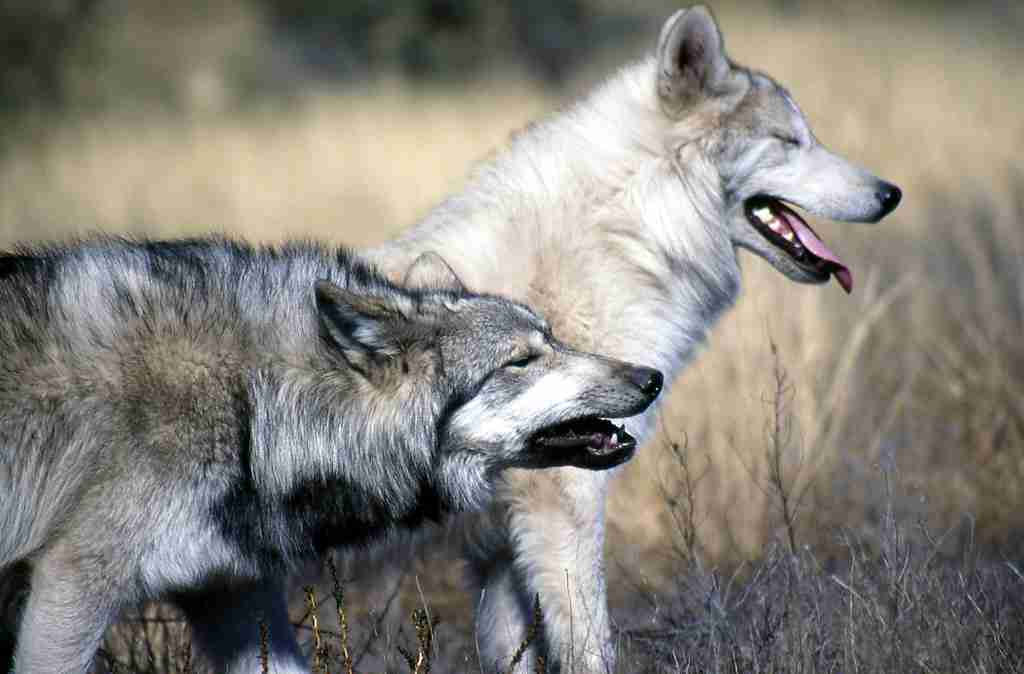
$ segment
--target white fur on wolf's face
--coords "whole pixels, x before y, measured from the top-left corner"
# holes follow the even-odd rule
[[[711,15],[704,7],[681,11],[668,21],[659,40],[657,78],[662,111],[670,119],[670,143],[674,167],[696,202],[702,190],[712,192],[704,200],[704,215],[725,221],[733,246],[755,252],[792,280],[809,283],[826,282],[837,269],[827,261],[838,262],[809,229],[782,227],[784,237],[771,241],[770,226],[778,223],[772,216],[784,211],[799,219],[786,203],[831,220],[854,222],[877,222],[899,204],[900,190],[821,146],[790,94],[769,76],[736,65],[726,57],[721,34]],[[808,249],[825,254],[825,258],[802,255]],[[786,250],[785,242],[797,240],[796,252]],[[717,186],[708,182],[708,174],[717,175]],[[813,238],[810,248],[800,246]]]
[[[770,241],[752,225],[752,200],[765,197],[784,202],[818,216],[838,221],[857,222],[875,222],[886,212],[877,195],[886,188],[883,181],[826,149],[814,135],[796,104],[784,89],[764,75],[750,73],[747,93],[728,117],[725,126],[714,133],[711,141],[728,200],[724,205],[733,243],[765,259],[792,280],[807,283],[823,283],[831,276],[799,264],[788,254]]]
[[[468,329],[453,328],[447,337],[441,336],[441,351],[445,362],[469,360],[475,368],[460,367],[457,375],[449,365],[445,367],[446,375],[463,379],[452,383],[465,391],[464,400],[450,415],[442,441],[442,453],[466,452],[484,457],[492,469],[566,464],[556,451],[548,455],[530,445],[536,433],[561,423],[590,417],[619,418],[633,416],[647,407],[655,398],[636,384],[636,372],[648,369],[568,348],[552,336],[546,323],[524,307],[499,300],[480,299],[465,303],[452,322],[474,326]],[[490,301],[507,305],[495,312],[496,307],[473,306]]]

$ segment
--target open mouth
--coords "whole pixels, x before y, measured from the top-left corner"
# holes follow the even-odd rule
[[[624,427],[617,426],[607,419],[596,417],[586,417],[560,423],[543,429],[533,436],[531,443],[534,447],[544,452],[555,454],[559,460],[578,467],[598,470],[617,466],[632,457],[637,445],[636,439],[625,431]]]
[[[771,243],[784,252],[801,268],[815,275],[824,282],[832,275],[846,292],[851,293],[853,286],[852,274],[835,253],[830,250],[803,219],[795,211],[778,199],[761,195],[746,200],[745,209],[747,218],[754,228]]]

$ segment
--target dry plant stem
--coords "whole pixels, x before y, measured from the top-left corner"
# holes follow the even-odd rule
[[[794,436],[793,400],[795,395],[794,387],[784,366],[775,340],[769,337],[769,346],[773,364],[771,389],[764,401],[770,408],[766,429],[767,443],[764,450],[764,460],[767,470],[767,477],[763,482],[754,466],[746,462],[740,449],[734,446],[734,451],[754,485],[771,501],[777,505],[786,536],[786,544],[790,555],[797,555],[797,519],[805,497],[813,483],[813,476],[801,480],[806,468],[802,449],[797,445]],[[795,461],[791,471],[786,465],[787,455],[795,454]]]
[[[332,590],[338,617],[341,664],[345,674],[352,674],[354,665],[349,646],[349,634],[343,589],[338,575],[336,566],[332,557],[328,557],[327,563],[332,579]]]
[[[785,474],[785,456],[793,441],[792,421],[790,411],[794,390],[783,365],[775,340],[769,340],[773,363],[774,388],[771,397],[772,411],[768,453],[769,481],[772,491],[778,501],[786,534],[790,554],[795,555],[797,551],[796,520],[802,494],[807,491],[794,495],[795,484],[802,467],[802,452],[797,458],[796,474],[790,481]]]
[[[308,609],[308,614],[312,622],[312,627],[314,638],[314,653],[313,670],[314,674],[326,674],[324,663],[325,652],[319,624],[317,600],[313,586],[306,586],[305,591]]]
[[[709,473],[711,466],[710,458],[704,455],[705,463],[701,470],[695,471],[692,465],[689,437],[684,432],[681,442],[669,440],[662,444],[668,449],[668,455],[673,473],[678,472],[678,477],[670,480],[664,473],[657,484],[668,509],[673,525],[672,548],[677,557],[687,564],[700,564],[702,552],[698,532],[700,524],[698,513],[698,485]],[[663,429],[663,434],[667,434],[667,430]]]
[[[261,670],[261,674],[269,674],[269,630],[264,618],[260,618],[259,623],[259,630],[260,646],[259,657]]]
[[[535,642],[542,623],[543,617],[540,605],[539,594],[535,594],[533,617],[526,635],[523,640],[517,648],[510,662],[508,670],[508,674],[513,674],[530,646]]]
[[[431,663],[433,643],[433,633],[440,621],[435,616],[432,620],[424,609],[415,609],[410,616],[415,629],[417,641],[417,652],[415,656],[401,646],[396,647],[399,652],[407,662],[412,674],[428,674],[431,670]]]
[[[408,568],[404,568],[401,574],[395,581],[382,610],[379,611],[374,621],[370,635],[364,642],[358,656],[353,664],[353,668],[358,667],[370,651],[375,643],[378,641],[383,633],[383,626],[390,612],[391,607],[400,593],[404,581],[408,574]]]

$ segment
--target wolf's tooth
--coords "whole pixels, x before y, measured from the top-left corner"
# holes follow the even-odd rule
[[[782,232],[782,237],[788,241],[793,242],[795,237],[795,236],[792,230],[788,230],[784,232]]]
[[[776,219],[774,215],[770,209],[766,208],[759,208],[754,211],[754,215],[764,224],[768,224],[774,222]]]

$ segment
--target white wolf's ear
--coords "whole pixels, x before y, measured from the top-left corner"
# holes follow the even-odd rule
[[[705,6],[696,6],[691,8],[679,10],[665,22],[660,35],[656,53],[658,64],[657,86],[660,102],[664,112],[675,117],[695,102],[716,91],[729,74],[730,64],[725,52],[721,34],[712,13]]]
[[[315,283],[315,299],[321,330],[341,351],[351,365],[366,376],[368,368],[379,358],[395,355],[398,351],[394,333],[394,322],[403,320],[411,307],[403,307],[404,298],[399,297],[358,293],[338,286],[326,280],[320,280]]]
[[[443,289],[449,289],[460,293],[466,291],[466,287],[453,269],[441,255],[434,251],[429,251],[422,254],[411,264],[404,277],[401,285],[408,288]]]

